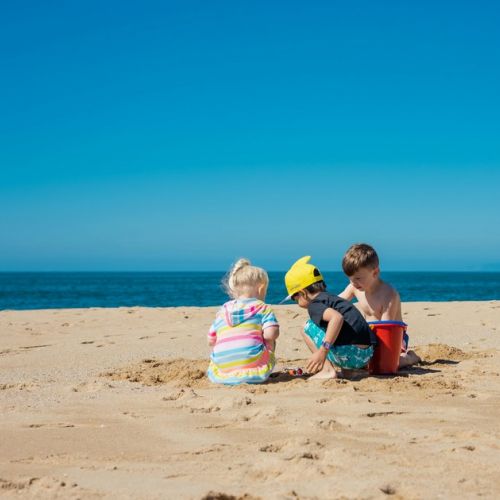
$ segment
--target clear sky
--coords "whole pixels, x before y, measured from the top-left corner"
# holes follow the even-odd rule
[[[271,270],[282,270],[306,253],[324,270],[340,270],[341,255],[351,243],[363,241],[376,246],[385,270],[500,270],[500,4],[495,1],[351,1],[97,1],[7,3],[0,7],[0,270],[222,270],[242,255]]]

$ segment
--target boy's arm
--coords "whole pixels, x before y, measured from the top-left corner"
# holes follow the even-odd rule
[[[393,290],[389,301],[384,309],[382,313],[381,320],[386,321],[392,320],[393,321],[402,321],[401,302],[399,294],[396,290]]]
[[[324,341],[333,344],[339,335],[344,320],[342,314],[331,308],[326,308],[323,314],[323,320],[329,322],[325,334]],[[320,347],[311,357],[306,368],[308,372],[313,373],[319,371],[323,368],[328,352],[324,347]]]
[[[345,290],[338,295],[338,296],[346,300],[351,301],[355,296],[354,288],[352,284],[350,284],[344,289]]]

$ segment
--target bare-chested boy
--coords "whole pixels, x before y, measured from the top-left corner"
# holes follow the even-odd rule
[[[343,270],[351,282],[339,296],[347,300],[358,299],[357,306],[367,321],[376,321],[385,320],[402,321],[401,303],[399,294],[395,288],[380,279],[379,259],[375,250],[369,244],[354,244],[347,250],[342,262]],[[421,360],[414,351],[408,349],[408,337],[405,332],[399,366],[404,367],[417,363]]]

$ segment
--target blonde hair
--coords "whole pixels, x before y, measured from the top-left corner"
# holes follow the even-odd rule
[[[226,291],[231,298],[236,298],[242,295],[252,293],[258,285],[265,284],[267,285],[269,281],[267,273],[264,269],[251,265],[251,262],[247,259],[241,258],[233,265],[224,278],[223,285]]]

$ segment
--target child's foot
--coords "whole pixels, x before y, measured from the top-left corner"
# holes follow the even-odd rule
[[[410,366],[420,362],[422,360],[421,359],[414,351],[410,350],[405,353],[400,354],[399,364],[399,368],[402,368]]]
[[[317,380],[334,379],[338,377],[338,375],[336,371],[333,367],[327,367],[329,368],[324,368],[320,371],[314,375],[308,378],[310,379],[307,380]]]

